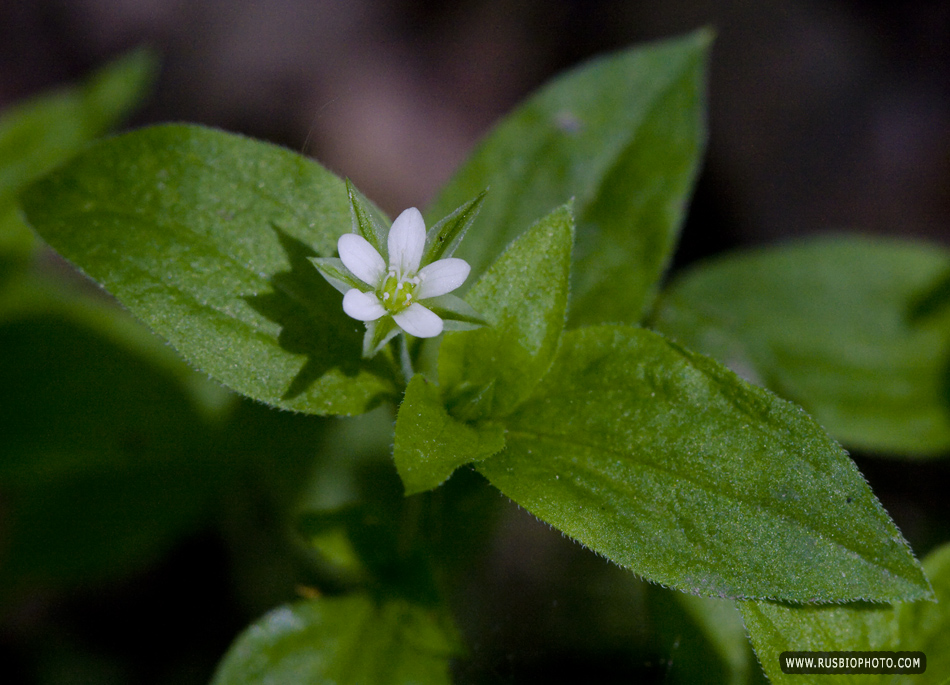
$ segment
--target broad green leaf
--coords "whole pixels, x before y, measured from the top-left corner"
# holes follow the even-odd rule
[[[834,683],[870,685],[877,684],[944,685],[950,675],[950,545],[945,545],[929,554],[922,564],[933,584],[937,602],[920,602],[891,605],[876,605],[864,603],[833,606],[792,606],[770,602],[740,602],[740,609],[761,665],[773,684],[817,685],[828,682],[828,675],[787,675],[782,672],[779,657],[783,651],[906,651],[923,652],[928,660],[925,674],[907,675],[835,675]]]
[[[554,364],[531,398],[506,420],[506,450],[475,465],[488,479],[515,502],[593,550],[651,580],[692,593],[730,598],[778,598],[791,601],[906,600],[930,596],[930,588],[909,548],[847,455],[799,408],[745,382],[710,359],[690,353],[647,330],[623,327],[597,327],[566,333]]]
[[[874,452],[924,456],[944,455],[950,447],[950,412],[945,374],[950,357],[950,327],[945,316],[915,322],[910,314],[913,304],[950,266],[950,253],[939,247],[914,242],[852,236],[832,236],[735,254],[700,264],[676,279],[665,293],[654,326],[689,347],[717,358],[741,375],[801,405],[838,440],[851,447]]]
[[[564,206],[538,222],[511,244],[466,296],[466,301],[487,320],[489,326],[473,331],[447,334],[442,343],[439,360],[439,378],[449,395],[447,399],[451,411],[459,418],[467,420],[503,416],[516,408],[531,392],[550,366],[563,330],[567,308],[569,272],[574,227],[570,206]]]
[[[153,79],[157,68],[155,56],[147,50],[137,50],[96,72],[80,86],[66,87],[16,105],[5,111],[0,119],[0,196],[11,194],[70,157],[88,142],[104,134],[120,122],[140,100]]]
[[[438,386],[418,374],[409,383],[397,417],[395,432],[394,460],[408,496],[440,486],[461,465],[486,458],[504,448],[504,430],[499,424],[470,425],[457,420],[449,415],[443,404]]]
[[[308,260],[333,254],[338,236],[350,227],[350,210],[344,183],[317,164],[278,147],[206,128],[175,125],[154,127],[98,143],[64,167],[29,188],[21,197],[29,222],[51,246],[107,288],[135,314],[168,340],[192,365],[240,393],[275,406],[315,414],[358,414],[394,395],[392,366],[382,356],[370,362],[361,358],[363,324],[344,315],[340,296]]]
[[[430,208],[428,216],[436,220],[487,187],[491,188],[481,209],[478,225],[461,245],[457,255],[469,261],[475,274],[485,269],[502,249],[536,220],[574,197],[578,229],[572,296],[572,323],[637,322],[652,302],[657,282],[670,260],[705,143],[704,106],[705,58],[712,35],[707,31],[699,31],[682,38],[649,45],[594,60],[555,79],[502,121],[474,152]]]
[[[217,669],[211,685],[299,685],[303,683],[334,683],[338,685],[450,684],[449,663],[461,650],[453,627],[435,610],[427,609],[400,599],[375,600],[367,595],[357,594],[296,603],[275,609],[250,627],[237,639]]]

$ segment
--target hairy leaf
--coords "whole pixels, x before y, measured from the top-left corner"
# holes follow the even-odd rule
[[[466,296],[466,301],[488,321],[488,326],[474,331],[447,334],[442,343],[439,362],[440,381],[447,390],[449,407],[458,418],[469,419],[503,416],[511,411],[528,396],[550,366],[563,328],[567,309],[570,260],[573,238],[573,219],[569,205],[557,210],[538,222],[511,244]]]
[[[599,553],[649,579],[690,592],[720,597],[777,598],[794,601],[899,600],[930,596],[929,586],[906,543],[846,454],[801,409],[743,381],[710,359],[684,351],[648,330],[622,327],[596,327],[567,333],[551,370],[528,401],[506,420],[506,450],[475,465],[499,489],[523,507]]]
[[[923,566],[933,584],[937,602],[904,603],[893,605],[875,605],[862,603],[833,606],[793,606],[772,602],[741,602],[739,606],[761,665],[773,684],[819,685],[828,681],[828,675],[787,675],[782,672],[779,657],[783,651],[906,651],[923,652],[928,659],[925,674],[905,675],[835,675],[834,682],[868,685],[880,684],[943,685],[950,670],[950,545],[944,545],[926,557]]]
[[[314,162],[274,146],[202,127],[174,125],[149,128],[99,143],[50,176],[30,187],[21,198],[29,221],[49,244],[102,284],[126,306],[169,341],[195,367],[245,395],[275,406],[316,414],[358,414],[394,394],[391,365],[382,357],[371,362],[361,359],[362,324],[344,315],[340,296],[308,260],[333,254],[338,236],[350,228],[350,208],[344,183]]]
[[[442,402],[438,387],[418,374],[409,383],[397,417],[395,432],[394,460],[408,496],[436,487],[443,483],[458,466],[483,459],[500,451],[504,446],[504,432],[499,424],[469,425],[450,416]]]

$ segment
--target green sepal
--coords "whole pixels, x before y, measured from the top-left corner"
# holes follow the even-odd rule
[[[421,303],[442,318],[445,331],[453,331],[472,330],[487,325],[487,321],[469,304],[464,300],[452,294],[447,294],[425,300]]]
[[[373,357],[393,338],[401,331],[391,316],[387,315],[376,320],[366,323],[366,331],[363,341],[363,357],[369,359]]]
[[[397,416],[395,431],[394,461],[405,488],[406,495],[416,494],[440,486],[460,465],[484,459],[503,450],[505,443],[504,428],[498,424],[488,423],[469,425],[450,416],[442,402],[438,386],[417,373],[409,383]]]
[[[346,188],[350,202],[353,232],[360,235],[369,242],[388,263],[388,228],[391,224],[382,212],[353,185],[350,180],[346,179]]]
[[[343,294],[354,288],[362,290],[367,285],[358,279],[347,269],[339,258],[330,258],[312,257],[308,259],[317,269],[324,278],[338,291]]]
[[[423,265],[429,264],[439,259],[451,257],[477,216],[487,192],[486,188],[473,199],[463,204],[431,227],[427,233],[422,261]]]

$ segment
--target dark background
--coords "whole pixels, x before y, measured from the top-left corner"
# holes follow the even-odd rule
[[[676,264],[726,249],[828,230],[850,230],[950,242],[950,2],[751,0],[645,2],[541,0],[464,0],[453,3],[369,0],[0,0],[0,107],[53,86],[74,80],[142,42],[155,46],[164,58],[157,88],[131,124],[188,120],[267,139],[313,156],[338,174],[347,176],[392,215],[410,205],[424,206],[490,125],[551,75],[595,54],[709,25],[717,31],[709,75],[709,148]],[[0,680],[15,682],[203,682],[238,630],[250,620],[227,583],[234,557],[216,533],[206,532],[182,542],[155,566],[112,585],[42,593],[0,613]],[[481,580],[498,587],[496,603],[508,603],[511,617],[478,616],[486,635],[462,681],[492,673],[502,682],[578,681],[570,658],[552,658],[560,628],[537,627],[551,617],[572,572],[599,564],[531,518],[513,514]],[[874,489],[920,555],[948,535],[947,466],[855,457]],[[644,666],[602,659],[603,673],[582,668],[591,683],[624,674],[628,683]],[[529,557],[563,569],[548,575],[525,561]]]
[[[130,47],[146,41],[163,52],[164,66],[157,92],[135,122],[194,121],[271,140],[310,154],[340,174],[347,175],[391,213],[411,205],[424,206],[488,127],[535,87],[560,70],[599,53],[709,25],[717,30],[710,75],[710,146],[693,223],[703,222],[702,239],[759,242],[796,234],[843,228],[946,240],[950,229],[950,2],[887,2],[772,0],[625,2],[598,0],[465,0],[449,3],[414,0],[32,0],[0,3],[0,106],[57,83],[72,80]]]

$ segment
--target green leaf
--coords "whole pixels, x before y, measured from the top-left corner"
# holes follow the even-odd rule
[[[658,280],[670,260],[705,143],[704,105],[705,57],[712,37],[709,31],[699,31],[679,39],[649,45],[591,61],[555,79],[497,126],[448,184],[427,214],[438,218],[488,186],[491,190],[481,209],[479,225],[459,248],[458,256],[468,260],[476,274],[487,267],[504,246],[540,217],[574,197],[578,229],[572,296],[572,323],[637,322],[650,306]]]
[[[443,405],[438,387],[418,374],[411,379],[398,413],[395,431],[394,460],[408,496],[440,486],[458,466],[486,458],[500,451],[504,446],[504,430],[499,424],[470,425],[457,420],[450,416]]]
[[[0,568],[0,585],[5,591],[21,583],[71,583],[92,578],[113,577],[141,565],[166,549],[177,536],[195,526],[221,479],[212,455],[216,434],[232,410],[234,396],[187,368],[167,346],[122,311],[91,298],[63,292],[27,272],[5,284],[0,294],[0,376],[5,390],[1,393],[0,480],[5,506],[4,558]]]
[[[450,684],[449,661],[461,652],[453,627],[438,613],[399,599],[374,600],[366,595],[350,595],[298,603],[275,609],[245,631],[231,647],[212,680],[212,685],[299,685],[303,683],[335,683],[339,685]]]
[[[17,105],[5,111],[0,119],[0,196],[13,193],[70,157],[89,141],[101,136],[120,122],[141,99],[153,80],[157,70],[157,59],[148,50],[136,50],[92,75],[83,85],[63,88]]]
[[[466,296],[466,301],[488,321],[489,326],[473,331],[446,334],[441,347],[439,361],[439,378],[448,393],[448,405],[456,417],[468,420],[503,416],[516,408],[531,392],[550,366],[563,330],[567,308],[570,261],[574,230],[571,208],[565,205],[538,222],[511,244]],[[484,393],[490,387],[492,392],[491,402],[484,402],[477,408],[470,404],[473,396],[485,397]]]
[[[315,414],[358,414],[395,395],[392,365],[381,357],[370,362],[361,358],[362,324],[344,315],[340,296],[308,260],[333,254],[338,236],[350,226],[350,210],[343,182],[318,165],[279,147],[196,126],[159,126],[100,142],[58,171],[29,188],[21,197],[29,222],[51,246],[111,291],[123,304],[168,340],[193,366],[243,394],[275,406]]]
[[[37,241],[29,227],[20,216],[14,196],[0,196],[0,286],[4,278],[16,268],[29,264],[30,260],[36,248]]]
[[[928,657],[925,674],[909,675],[839,675],[834,677],[834,683],[944,685],[950,669],[950,545],[945,545],[930,554],[924,561],[924,568],[933,583],[937,602],[921,602],[890,605],[854,604],[835,606],[792,606],[771,602],[741,602],[739,606],[761,665],[773,684],[794,683],[805,685],[827,683],[829,677],[818,675],[786,675],[781,671],[779,655],[784,651],[922,651]]]
[[[714,683],[718,685],[747,685],[767,683],[758,665],[741,617],[733,601],[695,596],[679,592],[672,592],[657,585],[647,585],[648,615],[639,619],[654,626],[652,640],[659,646],[666,663],[663,682],[691,685],[698,683]]]
[[[672,598],[687,615],[708,642],[710,652],[715,655],[723,666],[724,673],[724,682],[736,685],[746,685],[757,667],[741,617],[734,601],[701,597],[679,593],[672,593]],[[692,661],[697,676],[707,670],[711,661],[709,653],[701,652],[696,655],[683,655],[683,660],[688,659]],[[698,681],[700,677],[693,677],[692,682]]]
[[[867,451],[923,456],[943,455],[950,449],[950,412],[945,374],[950,355],[950,328],[946,317],[914,323],[911,316],[912,305],[950,266],[950,253],[942,248],[900,240],[830,235],[783,246],[747,251],[700,264],[676,279],[665,294],[655,322],[656,328],[691,348],[712,355],[743,376],[801,405],[836,438],[849,446]]]
[[[692,593],[733,598],[777,598],[794,601],[903,600],[930,596],[929,586],[906,543],[846,454],[801,409],[743,381],[710,359],[688,352],[645,330],[622,327],[598,327],[566,333],[553,367],[530,399],[506,420],[506,450],[475,467],[515,502],[593,550],[651,580]]]

